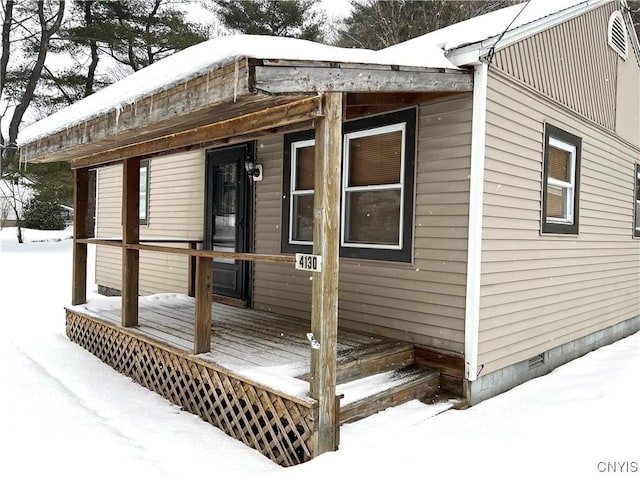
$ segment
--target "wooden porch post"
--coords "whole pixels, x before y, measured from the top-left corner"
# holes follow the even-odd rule
[[[212,300],[213,258],[197,257],[196,262],[195,301],[195,317],[194,340],[194,354],[206,353],[210,351],[211,337],[212,311]]]
[[[87,263],[87,244],[81,244],[76,241],[79,239],[87,238],[89,231],[88,213],[89,205],[88,168],[74,170],[74,233],[73,258],[72,305],[86,304]]]
[[[122,302],[121,319],[123,327],[138,326],[139,263],[139,251],[126,249],[126,244],[139,244],[139,202],[140,162],[139,158],[131,158],[123,160],[122,221]]]
[[[314,434],[315,456],[338,448],[338,436],[339,408],[336,399],[336,367],[338,304],[339,233],[340,221],[340,182],[342,139],[342,119],[343,95],[339,91],[324,94],[323,103],[323,117],[317,118],[315,133],[315,178],[313,244],[313,253],[322,256],[322,272],[313,273],[312,288],[312,311],[311,330],[320,347],[311,349],[311,370],[310,395],[318,401],[318,419]]]

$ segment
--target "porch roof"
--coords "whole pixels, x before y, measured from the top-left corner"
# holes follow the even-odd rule
[[[74,167],[91,165],[169,149],[166,140],[173,135],[243,117],[230,133],[205,138],[201,135],[183,135],[180,142],[169,142],[172,148],[185,148],[211,141],[228,142],[242,134],[276,133],[280,128],[311,121],[320,113],[313,99],[294,117],[285,105],[298,105],[300,100],[317,97],[322,92],[338,91],[357,95],[347,98],[347,112],[362,113],[364,107],[382,103],[388,108],[390,103],[401,105],[417,101],[416,94],[431,95],[472,90],[472,73],[458,69],[445,59],[441,49],[434,47],[419,56],[392,56],[379,52],[332,47],[299,40],[268,37],[237,36],[213,40],[193,47],[154,64],[90,96],[23,130],[19,138],[22,160],[32,162],[71,160]],[[122,147],[140,144],[163,138],[166,144],[124,151]],[[120,153],[98,160],[96,155],[118,149]],[[374,98],[363,99],[363,94],[374,94]]]

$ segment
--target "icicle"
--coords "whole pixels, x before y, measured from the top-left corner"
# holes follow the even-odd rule
[[[209,85],[210,75],[211,71],[207,72],[206,83],[206,93],[209,93]]]
[[[237,100],[237,92],[239,77],[239,59],[240,58],[236,57],[235,64],[234,85],[234,102],[238,101]]]
[[[116,129],[118,128],[119,124],[119,119],[121,111],[121,107],[119,106],[117,106],[116,109],[116,116],[115,123]]]

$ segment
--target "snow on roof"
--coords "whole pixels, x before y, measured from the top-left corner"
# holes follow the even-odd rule
[[[439,47],[445,50],[451,50],[465,45],[474,44],[502,34],[507,28],[511,31],[559,12],[581,4],[590,5],[603,2],[600,0],[532,0],[522,3],[501,9],[457,23],[410,40],[381,50],[383,53],[403,55],[407,51],[419,51],[426,45]]]
[[[411,51],[388,53],[369,50],[342,48],[291,38],[249,35],[236,35],[216,38],[193,46],[159,61],[30,126],[21,130],[18,139],[18,144],[23,145],[82,123],[107,112],[120,110],[126,106],[156,93],[170,88],[243,58],[319,61],[443,68],[457,69],[444,55],[442,50],[434,46],[422,46],[420,57]]]

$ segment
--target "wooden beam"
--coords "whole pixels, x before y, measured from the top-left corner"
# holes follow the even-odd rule
[[[322,256],[322,272],[313,273],[312,288],[312,314],[311,327],[312,333],[319,345],[311,348],[311,365],[310,396],[319,402],[318,421],[314,435],[314,455],[336,450],[338,446],[339,423],[339,408],[336,399],[336,366],[337,344],[338,303],[339,232],[340,220],[340,181],[342,139],[343,93],[326,93],[323,98],[323,117],[319,118],[316,124],[314,199],[313,253]]]
[[[212,290],[213,268],[213,262],[211,258],[198,257],[196,261],[195,311],[194,342],[194,354],[210,352],[212,316]]]
[[[141,251],[149,251],[161,253],[185,255],[192,257],[217,258],[223,258],[233,260],[237,260],[250,261],[260,263],[277,263],[295,265],[295,257],[291,255],[271,254],[240,253],[205,250],[201,250],[196,248],[172,247],[157,245],[150,245],[142,243],[135,244],[126,244],[126,249]],[[108,239],[100,239],[89,238],[85,239],[79,239],[77,243],[99,245],[122,248],[122,240]],[[189,240],[171,240],[172,243],[189,243],[193,245],[196,243]],[[145,240],[138,241],[141,242],[161,243],[167,240]]]
[[[318,113],[320,101],[318,95],[308,98],[246,114],[230,119],[191,129],[182,132],[164,136],[151,140],[135,143],[94,154],[77,158],[72,161],[72,168],[79,168],[107,163],[127,158],[140,157],[203,143],[216,141],[237,136],[297,123],[314,118]]]
[[[78,240],[88,237],[89,231],[89,220],[88,216],[89,204],[89,173],[87,169],[74,170],[74,237],[73,252],[72,295],[72,305],[78,305],[86,303],[87,265],[87,244],[81,243]]]
[[[196,270],[197,266],[196,257],[189,255],[188,260],[188,282],[187,293],[189,297],[195,297],[196,291]],[[193,242],[189,244],[189,249],[196,250],[197,244]]]
[[[364,93],[350,93],[346,95],[346,106],[347,110],[352,107],[357,106],[372,106],[383,105],[388,108],[400,105],[414,105],[428,101],[433,99],[453,95],[449,92],[368,92]]]
[[[411,70],[397,70],[391,67],[386,69],[376,68],[351,68],[329,67],[321,68],[306,66],[255,66],[255,85],[258,90],[272,94],[292,94],[322,92],[437,92],[470,92],[473,87],[473,74],[465,70],[455,71],[437,71],[421,69]]]
[[[30,142],[21,146],[22,161],[51,161],[68,159],[71,155],[58,156],[59,151],[85,151],[95,144],[107,141],[118,143],[124,138],[137,137],[168,128],[180,121],[187,121],[192,117],[212,114],[211,109],[230,101],[249,94],[249,70],[246,59],[222,67],[215,71],[206,73],[162,91],[106,112],[58,132]],[[78,111],[78,116],[84,115],[83,104],[77,104],[67,108]]]
[[[291,255],[265,254],[245,253],[225,252],[174,247],[169,247],[154,245],[137,244],[127,245],[127,248],[142,251],[150,251],[162,253],[179,254],[188,255],[196,257],[213,258],[222,258],[236,260],[244,260],[262,263],[279,263],[295,265],[295,257]]]
[[[139,200],[140,162],[139,158],[130,158],[123,162],[122,214],[122,236],[123,240],[122,245],[122,327],[138,326],[139,264],[139,251],[127,248],[129,244],[139,244]]]

